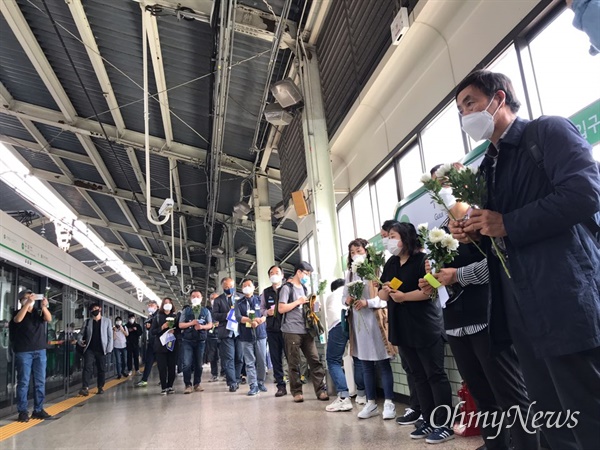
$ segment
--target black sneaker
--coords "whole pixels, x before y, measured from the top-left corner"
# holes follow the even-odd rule
[[[229,392],[236,392],[238,389],[240,387],[236,384],[234,384],[229,386]]]
[[[427,438],[432,432],[433,434],[434,429],[429,423],[425,422],[423,422],[423,424],[412,432],[410,434],[411,439],[422,439]]]
[[[45,410],[41,409],[43,410],[38,411],[34,411],[31,416],[31,418],[44,420],[45,419],[51,418],[52,416],[48,414]]]
[[[102,394],[104,393],[104,389],[101,387],[100,386],[97,390],[97,394]]]
[[[78,394],[82,396],[88,396],[89,394],[89,389],[87,388],[82,388],[79,392]]]
[[[20,422],[25,422],[23,423],[29,422],[30,418],[28,412],[20,412],[18,415],[17,421]]]
[[[421,411],[416,411],[410,408],[406,408],[404,414],[400,416],[395,419],[397,424],[402,425],[410,425],[416,423],[421,417]]]
[[[285,386],[279,386],[277,392],[275,393],[275,397],[281,397],[287,395],[287,391]]]

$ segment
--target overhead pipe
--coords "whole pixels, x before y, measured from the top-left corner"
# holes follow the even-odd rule
[[[147,52],[147,16],[148,12],[144,11],[142,15],[143,54],[143,77],[144,99],[144,143],[146,163],[145,171],[146,185],[146,215],[149,222],[155,225],[164,225],[172,215],[172,211],[166,214],[165,218],[159,222],[152,217],[151,210],[150,162],[149,123],[149,92],[148,75]],[[173,191],[172,174],[169,172],[170,184],[170,198],[173,198]]]

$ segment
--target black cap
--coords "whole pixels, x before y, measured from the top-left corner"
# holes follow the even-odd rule
[[[299,271],[297,270],[312,272],[314,271],[313,267],[307,262],[305,261],[301,261],[295,268],[295,272]]]
[[[30,294],[33,293],[32,290],[28,289],[23,289],[25,290],[20,291],[18,295],[18,299],[19,301],[23,299],[23,298],[26,294]]]

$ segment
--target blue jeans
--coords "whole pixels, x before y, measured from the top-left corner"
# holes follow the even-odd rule
[[[393,399],[393,375],[389,358],[384,360],[376,361],[362,361],[365,383],[367,399],[370,400],[376,400],[376,364],[380,368],[382,383],[385,399],[389,400]]]
[[[264,384],[266,373],[266,338],[259,339],[255,342],[241,342],[244,360],[246,367],[246,373],[248,380],[248,384],[252,387],[256,385],[257,383]]]
[[[193,386],[200,385],[203,368],[202,369],[206,341],[198,341],[182,339],[182,344],[181,349],[183,361],[183,371],[184,383],[186,387],[191,386],[191,373],[193,367],[194,375],[194,381]]]
[[[347,333],[342,330],[341,324],[338,324],[329,331],[326,353],[326,359],[329,372],[337,392],[340,397],[344,398],[349,396],[349,392],[343,367],[343,357],[349,337]],[[362,362],[357,358],[353,358],[354,364],[354,379],[357,389],[357,394],[363,397],[365,389]]]
[[[237,385],[241,379],[241,373],[243,362],[243,356],[241,341],[236,338],[219,339],[219,348],[220,356],[225,373],[228,386]]]
[[[127,376],[127,348],[114,348],[113,353],[115,360],[116,370],[117,376]]]
[[[19,352],[15,353],[15,358],[18,382],[16,391],[17,395],[17,408],[19,413],[24,412],[28,412],[28,402],[27,398],[31,375],[33,371],[34,387],[34,412],[42,411],[45,397],[46,365],[46,349],[40,350],[25,352]]]

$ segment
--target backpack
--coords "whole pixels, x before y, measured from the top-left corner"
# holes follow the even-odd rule
[[[284,314],[280,315],[278,311],[279,300],[280,296],[281,289],[285,286],[288,286],[290,289],[290,294],[292,297],[294,292],[294,288],[293,284],[288,281],[286,281],[277,291],[277,299],[275,305],[274,317],[276,317],[280,316],[281,320],[280,324],[283,324],[285,321],[286,314]],[[306,286],[302,285],[305,295],[306,296],[308,295]]]
[[[540,170],[544,171],[544,159],[541,145],[537,145],[540,141],[539,136],[539,118],[528,123],[523,134],[520,146],[525,148],[535,164]],[[598,242],[600,242],[600,226],[596,219],[597,214],[583,221],[582,224],[588,229],[592,236]],[[597,164],[600,171],[600,163]]]

